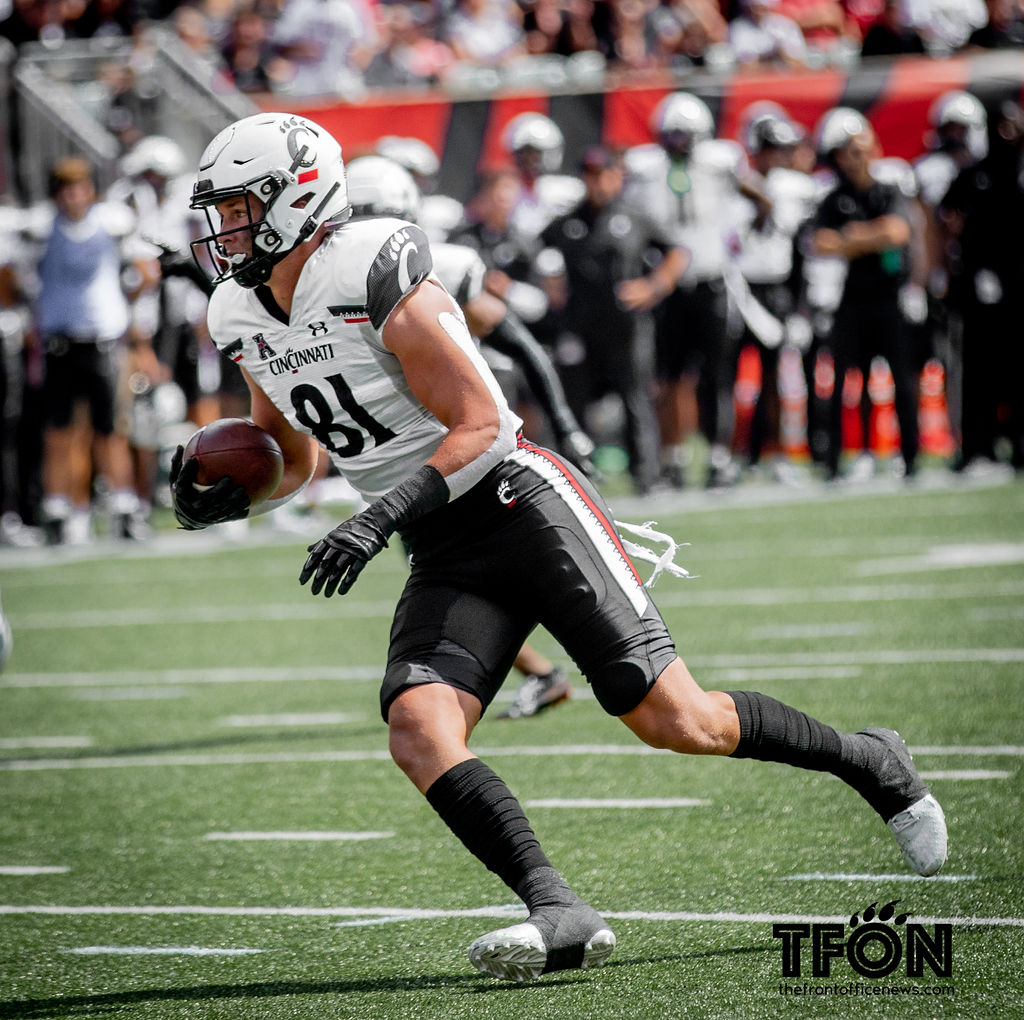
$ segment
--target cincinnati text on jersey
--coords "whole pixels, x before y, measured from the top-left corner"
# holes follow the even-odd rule
[[[288,373],[295,374],[303,367],[333,359],[334,355],[333,344],[325,343],[299,350],[288,349],[284,355],[270,360],[268,366],[272,375],[277,376]]]

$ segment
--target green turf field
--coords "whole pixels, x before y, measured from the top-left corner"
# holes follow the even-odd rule
[[[346,599],[316,600],[296,580],[308,539],[273,537],[262,522],[244,542],[166,531],[148,546],[0,552],[0,591],[16,635],[13,655],[0,681],[0,1017],[381,1018],[754,1018],[804,1016],[1024,1018],[1024,482],[985,485],[945,482],[929,485],[684,496],[671,505],[615,505],[622,520],[648,519],[693,544],[679,556],[700,578],[659,580],[655,593],[686,661],[705,687],[761,689],[843,728],[893,724],[902,731],[947,813],[952,852],[938,880],[910,878],[882,822],[838,780],[781,766],[647,753],[617,721],[604,716],[577,673],[573,701],[530,721],[483,720],[473,744],[521,797],[551,859],[615,928],[619,946],[604,970],[555,975],[524,986],[494,982],[472,969],[464,949],[478,934],[521,917],[509,891],[463,850],[390,761],[375,700],[392,607],[405,572],[393,549],[370,565]],[[850,939],[850,916],[894,900],[909,923],[887,925],[889,942],[908,946],[915,923],[939,949],[908,977],[906,953],[889,977],[863,976],[840,954],[826,976],[812,976],[811,937],[802,942],[801,977],[784,977],[779,923],[837,926]],[[540,632],[535,643],[557,660],[559,649]]]

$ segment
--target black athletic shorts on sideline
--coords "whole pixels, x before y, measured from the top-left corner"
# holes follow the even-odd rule
[[[77,401],[84,400],[89,404],[91,425],[97,434],[107,437],[113,433],[115,424],[115,410],[118,370],[117,341],[94,341],[74,339],[61,334],[52,334],[45,338],[45,354],[44,401],[47,427],[66,428],[71,424],[74,406]]]
[[[401,535],[412,555],[411,573],[394,616],[387,669],[381,691],[381,708],[386,721],[391,701],[405,689],[421,683],[442,682],[476,695],[486,710],[500,687],[523,643],[538,623],[544,626],[578,665],[605,711],[618,717],[636,707],[677,652],[661,617],[624,551],[603,499],[585,478],[550,451],[521,441],[519,449],[463,496],[418,521]]]

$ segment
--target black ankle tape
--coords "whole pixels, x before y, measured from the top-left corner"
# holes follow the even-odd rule
[[[498,775],[479,759],[471,758],[453,767],[435,781],[426,792],[427,800],[450,829],[485,866],[500,877],[512,890],[516,890],[530,872],[538,868],[551,867],[518,801]]]

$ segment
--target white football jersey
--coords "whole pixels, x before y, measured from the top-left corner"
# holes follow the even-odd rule
[[[523,187],[510,215],[510,226],[513,232],[526,243],[534,242],[543,231],[555,218],[568,212],[576,206],[585,196],[585,186],[580,178],[562,174],[541,174],[530,188]]]
[[[943,199],[950,186],[961,169],[954,158],[948,153],[937,151],[920,157],[913,165],[919,196],[924,203],[932,207],[937,206]]]
[[[762,229],[755,229],[756,209],[752,201],[741,199],[743,217],[738,230],[740,249],[737,259],[739,269],[745,279],[753,283],[772,283],[787,280],[792,268],[793,240],[801,226],[809,220],[816,208],[818,192],[816,183],[809,175],[783,167],[775,167],[770,170],[760,183],[763,193],[772,201],[772,214]]]
[[[468,246],[443,242],[431,244],[434,273],[448,292],[453,296],[459,305],[463,306],[482,292],[487,269],[478,251]]]
[[[660,145],[650,144],[636,147],[626,152],[627,181],[624,192],[626,200],[656,221],[675,225],[676,242],[689,251],[691,260],[683,279],[682,285],[721,277],[727,254],[725,236],[731,226],[730,219],[739,179],[746,165],[746,156],[738,143],[721,139],[707,139],[697,143],[685,165],[673,167],[668,155]]]
[[[249,290],[229,282],[218,287],[210,301],[209,331],[219,350],[244,368],[296,430],[312,435],[329,453],[343,476],[369,501],[379,497],[419,469],[435,451],[448,429],[414,396],[397,357],[384,346],[380,333],[397,303],[425,279],[435,280],[428,238],[419,227],[404,221],[381,217],[349,221],[330,234],[305,264],[294,294],[289,322],[283,322],[261,302],[259,289]],[[502,419],[502,428],[515,432],[521,423],[509,409],[491,373],[467,334],[452,334],[489,386]]]

